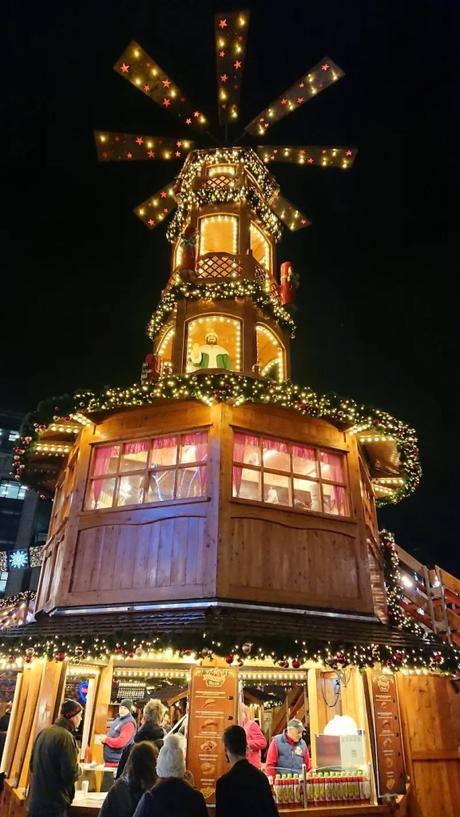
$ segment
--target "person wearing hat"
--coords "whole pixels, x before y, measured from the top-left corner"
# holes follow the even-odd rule
[[[131,713],[133,706],[133,700],[125,698],[120,703],[118,717],[114,719],[110,726],[106,736],[99,738],[104,745],[104,762],[110,766],[118,766],[123,750],[126,746],[132,742],[137,726],[136,722]]]
[[[78,759],[78,748],[74,735],[80,724],[82,717],[82,706],[76,701],[67,699],[62,702],[59,716],[53,725],[42,730],[34,743],[30,764],[32,775],[28,805],[29,817],[66,817],[75,794],[75,782],[80,774]]]
[[[286,730],[281,734],[274,737],[271,742],[267,753],[265,773],[270,777],[274,778],[275,774],[301,773],[303,764],[305,764],[307,771],[311,770],[312,766],[307,745],[302,737],[304,726],[301,720],[293,718],[288,721]]]
[[[156,770],[159,779],[154,787],[143,795],[137,807],[133,817],[209,817],[203,795],[184,780],[185,771],[185,761],[183,740],[178,734],[168,734],[165,738],[157,759]]]

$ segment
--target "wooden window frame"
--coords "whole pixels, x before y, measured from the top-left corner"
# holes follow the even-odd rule
[[[200,501],[207,499],[209,451],[209,426],[202,428],[194,428],[189,430],[173,431],[159,435],[101,442],[93,446],[89,472],[85,495],[84,512],[97,512],[149,507]],[[178,477],[179,472],[189,468],[197,468],[206,467],[206,480],[202,495],[193,497],[177,497]],[[174,497],[162,500],[146,501],[151,473],[174,471]],[[180,463],[180,452],[182,438],[192,434],[206,434],[206,460]],[[121,461],[125,444],[146,442],[150,443],[145,464],[142,468],[121,470]],[[176,437],[176,444],[175,463],[168,465],[152,466],[153,441],[170,437]],[[128,504],[118,504],[120,479],[125,477],[142,475],[142,501]],[[107,472],[93,477],[93,471],[97,449],[109,446],[119,446],[116,468],[113,472]],[[115,483],[112,495],[112,505],[98,508],[89,506],[92,489],[92,484],[96,481],[102,481],[108,479],[114,479]]]
[[[319,514],[328,518],[343,519],[348,520],[352,518],[348,475],[348,463],[347,456],[348,452],[315,444],[290,440],[250,430],[234,427],[233,431],[232,452],[232,467],[240,467],[246,470],[252,470],[260,474],[261,499],[246,499],[233,495],[233,477],[231,481],[231,499],[240,502],[261,505],[268,507],[308,514]],[[319,484],[319,494],[321,505],[321,510],[307,509],[297,507],[293,505],[294,493],[293,479],[307,480]],[[267,468],[263,463],[263,439],[285,444],[288,448],[289,461],[290,465],[289,470],[283,470],[272,468]],[[258,439],[260,466],[235,460],[234,453],[235,433],[248,435]],[[264,478],[264,473],[288,477],[288,488],[289,504],[280,503],[276,504],[265,501],[264,496],[265,483]],[[315,453],[315,460],[317,467],[317,476],[308,476],[294,471],[292,449],[295,446],[312,449]],[[323,484],[344,489],[347,514],[331,513],[324,509],[324,503]],[[340,456],[342,460],[344,478],[343,482],[325,479],[321,475],[321,465],[320,456],[321,452]]]

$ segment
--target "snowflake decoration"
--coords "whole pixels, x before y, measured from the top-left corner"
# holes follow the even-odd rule
[[[28,555],[27,550],[15,550],[10,555],[10,568],[14,568],[19,569],[27,567],[28,561]]]

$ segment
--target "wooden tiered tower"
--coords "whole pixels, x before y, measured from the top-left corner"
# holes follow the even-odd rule
[[[140,383],[49,400],[27,419],[16,457],[17,478],[55,498],[35,605],[36,622],[9,631],[12,659],[34,665],[45,656],[49,659],[43,678],[57,662],[99,662],[93,673],[101,673],[89,742],[105,725],[112,673],[118,666],[167,667],[172,655],[180,668],[215,657],[235,675],[246,666],[253,672],[296,673],[308,687],[312,730],[322,731],[329,716],[318,697],[324,677],[334,672],[343,680],[343,699],[365,726],[369,759],[372,714],[364,696],[362,676],[371,669],[458,672],[459,653],[409,620],[400,606],[392,538],[378,536],[376,505],[400,500],[414,490],[421,474],[414,430],[389,414],[291,383],[290,344],[295,332],[295,292],[299,279],[289,262],[278,263],[275,251],[284,224],[295,231],[311,222],[283,197],[266,164],[272,161],[345,168],[352,165],[356,151],[345,147],[233,146],[195,148],[191,140],[96,132],[99,159],[120,161],[185,159],[177,178],[134,209],[137,216],[152,230],[177,207],[166,232],[172,246],[170,273],[147,330],[153,345],[144,362]],[[115,66],[119,74],[191,128],[205,132],[207,121],[159,66],[137,43],[131,43]],[[238,118],[240,80],[248,19],[247,12],[216,15],[219,121],[226,126]],[[251,122],[247,134],[264,136],[272,124],[342,77],[344,72],[326,57]],[[383,757],[373,761],[381,793],[404,792],[404,771],[386,768]],[[406,752],[414,745],[409,701],[419,690],[401,675],[400,692],[406,696]],[[444,680],[437,677],[436,707],[445,691]],[[28,778],[21,759],[20,780]]]

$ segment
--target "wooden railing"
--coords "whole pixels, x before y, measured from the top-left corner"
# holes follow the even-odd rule
[[[407,614],[417,621],[428,630],[436,634],[449,643],[460,646],[460,580],[436,565],[432,568],[427,567],[397,545],[397,550],[401,580],[401,589],[403,594],[401,605]]]

